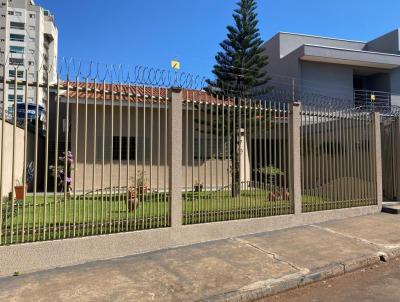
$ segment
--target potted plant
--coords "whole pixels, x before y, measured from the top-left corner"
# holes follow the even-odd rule
[[[201,182],[197,181],[196,181],[194,185],[194,191],[197,192],[202,192],[203,190],[203,184]]]
[[[131,212],[135,211],[137,207],[138,203],[137,192],[134,188],[129,188],[128,191],[128,207]]]
[[[15,190],[15,199],[18,200],[22,200],[24,198],[24,194],[27,192],[28,184],[23,185],[23,179],[21,178],[16,180],[17,184],[14,188]]]
[[[147,183],[148,181],[146,177],[146,173],[145,171],[141,171],[138,173],[138,177],[136,181],[136,188],[138,196],[139,196],[148,192],[148,185]]]
[[[33,182],[34,176],[34,164],[32,160],[26,167],[26,180],[24,185],[24,181],[22,177],[16,180],[17,183],[14,188],[15,190],[15,199],[17,200],[21,200],[25,197],[24,196]]]
[[[147,180],[145,171],[139,171],[137,177],[133,177],[130,179],[134,182],[134,186],[128,188],[128,208],[132,211],[136,210],[138,204],[141,196],[149,191],[148,185],[147,184]]]
[[[277,189],[275,181],[274,182],[275,179],[285,175],[285,173],[281,170],[280,169],[273,166],[268,166],[257,169],[256,171],[265,175],[267,183],[271,184],[272,190],[268,195],[268,200],[271,201],[275,201],[285,199],[289,199],[289,192],[284,188],[279,188]]]

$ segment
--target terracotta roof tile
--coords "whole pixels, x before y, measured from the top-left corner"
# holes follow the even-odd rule
[[[109,84],[96,83],[96,90],[95,87],[95,83],[75,82],[69,82],[69,98],[73,100],[76,99],[78,92],[78,99],[85,100],[87,95],[88,100],[94,100],[95,96],[97,101],[101,102],[104,98],[109,101],[114,97],[114,101],[129,101],[137,103],[143,103],[145,98],[147,103],[151,98],[156,103],[160,102],[164,104],[168,98],[170,88],[164,88],[152,86],[149,86]],[[233,104],[233,100],[228,98],[216,97],[202,90],[182,89],[182,94],[184,101],[193,102],[210,103],[223,105],[223,103],[226,105]],[[67,96],[67,91],[68,83],[64,81],[61,85],[61,89],[64,91],[60,96],[65,99]]]

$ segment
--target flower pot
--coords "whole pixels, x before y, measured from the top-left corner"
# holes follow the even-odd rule
[[[202,192],[203,190],[203,185],[195,185],[194,187],[194,191],[197,192]]]
[[[136,210],[138,203],[137,195],[137,190],[131,188],[128,192],[128,204],[127,204],[129,211],[134,212]]]
[[[26,185],[24,186],[15,186],[15,199],[18,200],[23,200],[24,196],[24,193],[26,193],[28,188],[28,186]]]

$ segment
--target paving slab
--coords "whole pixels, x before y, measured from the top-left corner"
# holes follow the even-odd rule
[[[99,262],[67,268],[59,269],[12,278],[0,279],[0,301],[77,301],[192,301],[202,299],[235,290],[261,280],[274,280],[299,272],[288,264],[275,259],[262,251],[237,240],[225,240],[216,242],[204,244],[123,258],[110,261]]]
[[[269,233],[253,235],[244,237],[245,240],[262,249],[278,255],[282,259],[298,267],[306,268],[311,272],[316,271],[327,266],[346,263],[354,259],[364,258],[378,253],[380,249],[374,246],[320,229],[312,226],[305,226],[296,228],[278,231]]]
[[[364,216],[347,219],[340,221],[333,221],[319,224],[320,227],[328,229],[351,238],[363,240],[383,247],[389,248],[398,246],[400,248],[400,216],[382,213],[377,215]]]

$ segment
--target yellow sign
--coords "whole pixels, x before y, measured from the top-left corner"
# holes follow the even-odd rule
[[[371,96],[371,101],[374,102],[375,102],[376,98],[376,97],[373,93]]]
[[[180,62],[176,60],[172,60],[171,62],[171,66],[174,70],[175,69],[179,70],[180,68]]]

